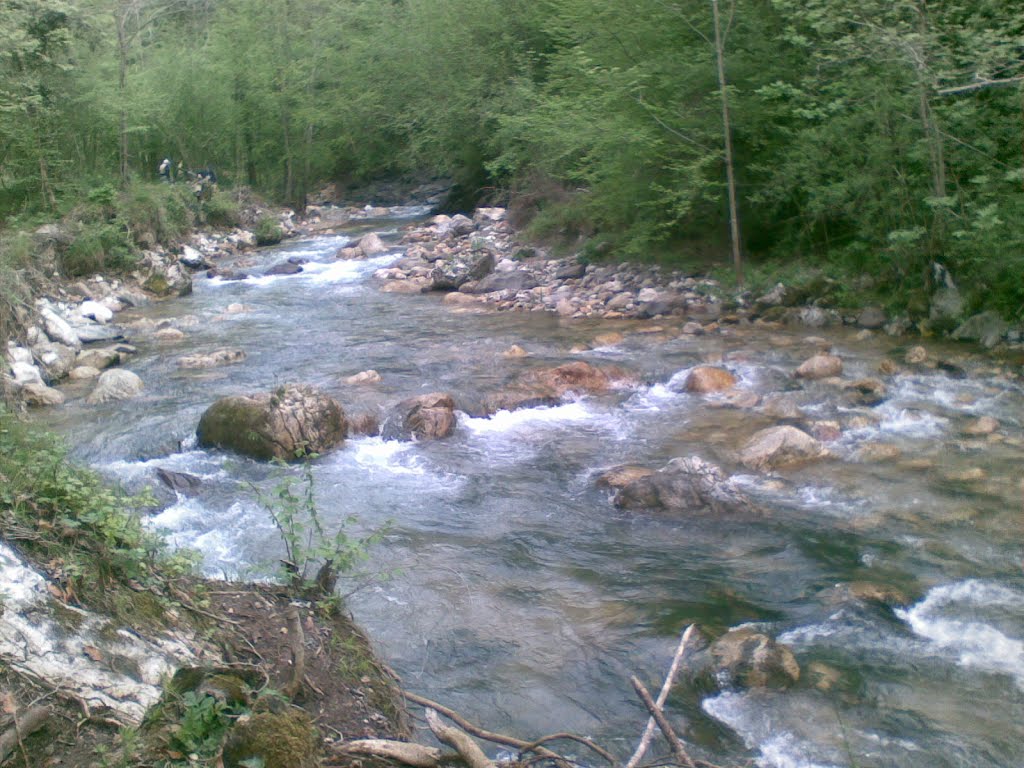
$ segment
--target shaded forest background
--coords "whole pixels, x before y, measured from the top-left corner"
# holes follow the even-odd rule
[[[355,186],[386,178],[445,176],[456,180],[463,204],[484,200],[511,203],[536,235],[582,248],[585,255],[657,260],[697,268],[727,262],[728,232],[721,106],[710,1],[696,0],[162,0],[0,0],[0,218],[8,229],[63,215],[84,203],[115,197],[138,181],[152,181],[163,156],[192,168],[213,166],[224,184],[248,187],[298,207],[326,180]],[[808,269],[839,277],[841,290],[926,315],[933,261],[947,265],[969,300],[965,312],[987,308],[1021,319],[1024,304],[1024,7],[1001,0],[721,0],[721,11],[744,256],[771,278]]]

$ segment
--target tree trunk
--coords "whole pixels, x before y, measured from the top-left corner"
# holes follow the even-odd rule
[[[126,20],[127,9],[121,4],[117,11],[118,69],[119,123],[119,173],[122,185],[127,184],[129,175],[128,168],[128,138],[126,109],[127,59],[128,53],[127,49]]]
[[[724,66],[724,48],[721,30],[718,0],[711,0],[713,14],[715,47],[718,79],[721,96],[722,110],[722,121],[728,194],[730,229],[732,256],[737,286],[742,287],[744,282],[741,252],[737,202],[727,85]]]

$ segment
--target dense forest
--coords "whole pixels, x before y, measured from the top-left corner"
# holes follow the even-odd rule
[[[325,180],[354,185],[384,178],[443,176],[456,180],[461,202],[508,201],[537,234],[583,247],[586,255],[659,260],[698,267],[729,262],[728,159],[734,169],[739,238],[745,261],[774,275],[811,268],[847,278],[844,287],[926,315],[933,261],[947,266],[968,296],[968,311],[986,307],[1020,319],[1024,299],[1024,9],[1004,0],[686,0],[309,0],[1,0],[0,5],[0,218],[8,227],[64,214],[83,201],[154,177],[162,157],[189,168],[213,167],[228,186],[247,186],[298,208]]]

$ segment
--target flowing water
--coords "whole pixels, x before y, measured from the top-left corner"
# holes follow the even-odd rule
[[[130,366],[147,384],[143,397],[92,407],[73,396],[46,424],[68,436],[79,456],[129,487],[153,484],[157,467],[188,472],[204,478],[197,497],[173,498],[151,520],[178,544],[199,549],[209,575],[268,577],[283,548],[253,489],[274,486],[276,468],[194,445],[194,429],[204,408],[220,396],[261,391],[291,380],[316,385],[336,396],[349,412],[367,411],[414,394],[444,390],[469,403],[532,366],[577,359],[622,365],[644,383],[609,395],[479,419],[462,414],[455,436],[443,441],[404,444],[359,436],[315,464],[316,494],[323,516],[335,524],[354,514],[357,533],[393,521],[370,566],[389,578],[369,581],[347,601],[408,688],[439,699],[487,726],[530,738],[561,729],[591,735],[623,755],[631,752],[647,716],[630,689],[630,673],[658,686],[683,626],[695,620],[714,632],[754,622],[792,646],[805,674],[790,691],[679,692],[669,704],[698,753],[720,763],[748,758],[763,766],[920,766],[1024,766],[1024,582],[1021,565],[1024,391],[1015,383],[988,374],[981,360],[968,361],[967,379],[932,370],[902,373],[889,381],[889,399],[873,409],[848,406],[828,384],[794,385],[790,373],[816,346],[800,332],[741,330],[695,338],[539,315],[455,313],[436,296],[381,294],[369,276],[398,257],[400,249],[367,262],[333,262],[332,254],[349,238],[330,235],[256,252],[257,268],[297,255],[311,260],[303,274],[232,282],[197,279],[194,295],[139,311],[150,320],[172,319],[188,333],[185,342],[162,344],[142,334]],[[704,360],[721,360],[752,393],[790,397],[815,418],[848,420],[859,412],[869,416],[832,446],[836,459],[774,476],[744,474],[730,455],[755,430],[776,422],[761,411],[724,408],[680,390],[687,369]],[[763,509],[742,516],[669,515],[618,511],[593,481],[601,470],[624,462],[660,467],[670,458],[695,454],[723,465]],[[828,335],[851,377],[874,374],[880,359],[903,350],[889,337],[860,341],[841,331]],[[859,580],[891,586],[909,596],[908,606],[897,610],[853,599],[839,585]],[[201,371],[178,369],[177,357],[227,346],[244,348],[249,357],[239,365]],[[1000,440],[964,437],[963,426],[985,414],[1001,421]],[[610,329],[628,333],[622,344],[572,355],[570,348]],[[863,445],[878,442],[897,447],[900,456],[873,462],[856,460]],[[382,385],[346,387],[343,378],[370,367],[383,374]],[[816,667],[837,678],[827,691],[811,685]],[[500,353],[516,342],[531,352],[527,359],[507,359]],[[403,221],[376,222],[393,244]]]

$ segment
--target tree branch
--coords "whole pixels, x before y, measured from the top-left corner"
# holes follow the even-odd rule
[[[970,84],[939,89],[935,92],[941,96],[961,95],[991,88],[1004,87],[1012,86],[1020,83],[1024,83],[1024,75],[1020,75],[1009,78],[995,79],[982,79]]]

